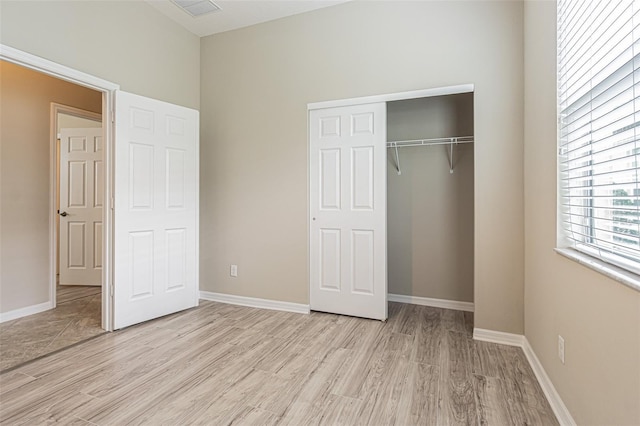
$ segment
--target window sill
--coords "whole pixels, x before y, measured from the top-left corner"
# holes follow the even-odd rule
[[[571,248],[556,248],[555,251],[559,254],[567,258],[577,262],[606,276],[636,291],[640,291],[640,276],[631,272],[594,258]]]

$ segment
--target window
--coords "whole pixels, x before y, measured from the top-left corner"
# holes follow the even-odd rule
[[[636,273],[640,273],[640,118],[640,0],[559,0],[557,5],[558,19],[558,84],[559,118],[559,198],[561,246],[573,248]]]

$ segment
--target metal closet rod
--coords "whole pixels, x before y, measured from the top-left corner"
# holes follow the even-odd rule
[[[474,143],[474,136],[462,136],[460,137],[437,138],[427,139],[408,140],[396,141],[391,141],[387,142],[387,148],[403,147],[408,146],[417,146],[438,145],[464,143]]]
[[[453,173],[453,146],[456,144],[473,143],[474,139],[473,136],[463,136],[459,137],[439,138],[425,139],[394,141],[387,142],[387,148],[394,148],[396,157],[396,166],[398,175],[401,175],[400,163],[398,151],[398,147],[417,146],[449,145],[450,151],[449,157],[450,173]]]

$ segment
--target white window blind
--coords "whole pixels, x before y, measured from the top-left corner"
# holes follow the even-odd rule
[[[640,157],[640,56],[640,0],[559,0],[557,4],[558,26],[559,165],[560,217],[563,244],[640,274],[640,174],[638,168]]]

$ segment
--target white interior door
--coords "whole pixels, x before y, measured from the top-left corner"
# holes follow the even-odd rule
[[[114,328],[117,329],[192,307],[198,305],[198,202],[199,120],[198,111],[119,91],[116,94],[115,153],[114,261]]]
[[[383,320],[387,318],[386,199],[386,103],[370,104],[314,110],[310,111],[310,306],[314,310]]]
[[[102,218],[104,175],[103,164],[103,137],[101,128],[76,128],[72,129],[60,129],[60,217],[59,284],[64,285],[87,285],[98,286],[102,284]]]

